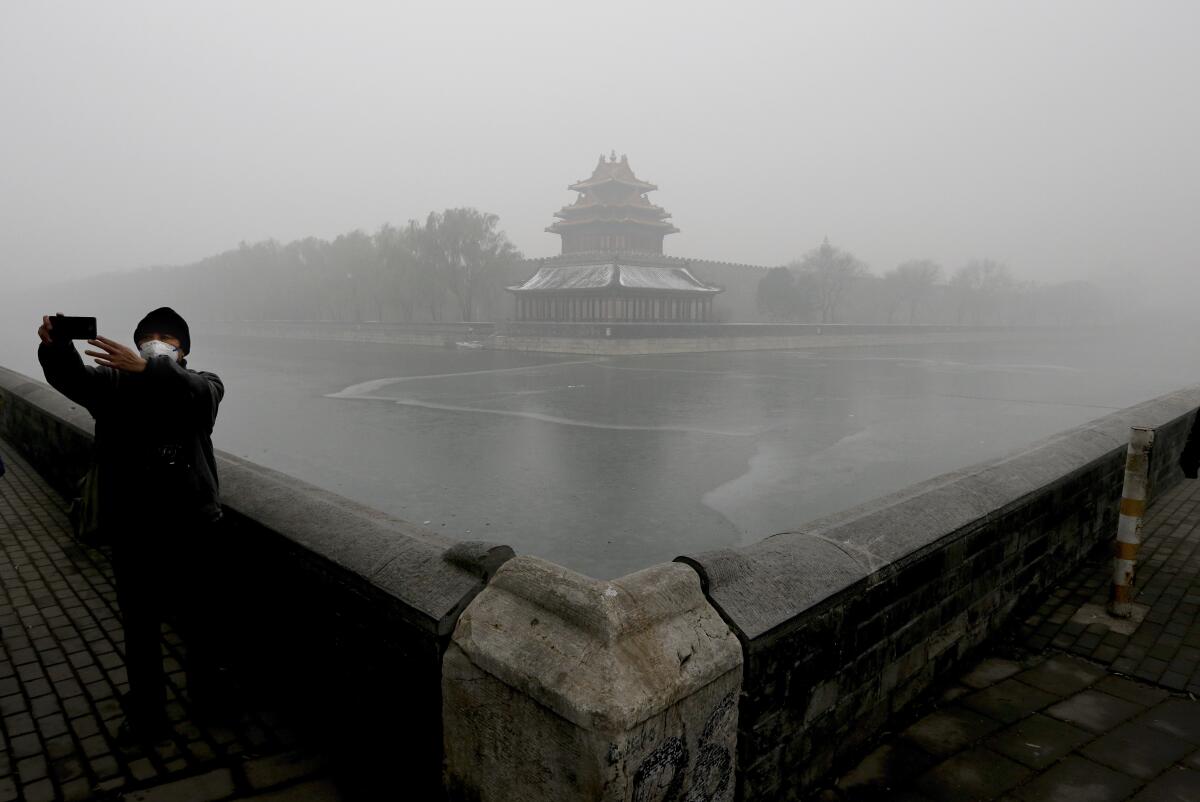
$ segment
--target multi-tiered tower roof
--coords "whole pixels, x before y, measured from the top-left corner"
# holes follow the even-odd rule
[[[668,221],[670,213],[647,200],[646,194],[657,189],[656,185],[637,179],[624,155],[618,160],[614,152],[607,160],[602,154],[591,177],[567,187],[580,194],[576,201],[555,213],[558,220],[545,230],[562,236],[562,254],[596,251],[663,254],[663,237],[680,230]]]

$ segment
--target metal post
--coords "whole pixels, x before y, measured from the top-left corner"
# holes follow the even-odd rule
[[[1114,560],[1113,593],[1109,611],[1114,616],[1127,619],[1131,614],[1137,554],[1141,539],[1141,531],[1148,492],[1148,475],[1150,455],[1154,439],[1154,429],[1144,427],[1132,427],[1130,436],[1119,516]]]

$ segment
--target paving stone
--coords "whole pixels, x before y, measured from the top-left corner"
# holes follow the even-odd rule
[[[961,685],[953,685],[942,692],[939,701],[943,704],[948,704],[955,701],[971,692],[975,689]]]
[[[94,716],[89,715],[73,719],[70,724],[72,730],[78,739],[82,740],[99,733],[100,729],[99,723]]]
[[[197,741],[187,744],[187,751],[195,762],[200,763],[205,763],[211,761],[215,758],[216,754],[212,747],[207,742],[201,741]]]
[[[84,778],[80,778],[66,783],[60,786],[61,790],[61,797],[63,802],[83,802],[94,799],[90,783]]]
[[[1025,684],[1012,677],[961,699],[962,705],[1002,722],[1011,723],[1027,716],[1057,701],[1060,697]]]
[[[1170,699],[1145,712],[1137,721],[1147,726],[1173,735],[1196,744],[1200,744],[1200,702],[1182,699]]]
[[[80,746],[83,752],[89,759],[96,758],[109,753],[110,749],[107,740],[101,734],[96,734],[82,740]]]
[[[83,760],[78,757],[71,756],[50,763],[50,775],[60,784],[66,783],[78,778],[85,776],[85,769]]]
[[[22,695],[18,693],[0,698],[0,716],[4,717],[28,710],[28,704]]]
[[[1028,768],[986,749],[976,748],[959,754],[943,762],[921,776],[916,783],[917,790],[936,802],[960,802],[967,799],[991,799],[1015,787],[1031,774]]]
[[[1013,795],[1026,802],[1117,802],[1124,799],[1139,785],[1139,781],[1077,756],[1070,756],[1047,771],[1014,791]]]
[[[333,783],[328,778],[308,782],[270,792],[253,798],[257,802],[316,802],[341,802],[344,798]],[[912,791],[888,797],[891,802],[932,802],[929,798]]]
[[[1055,718],[1078,726],[1096,733],[1103,733],[1145,709],[1132,702],[1092,690],[1086,690],[1048,708],[1045,712]]]
[[[907,739],[929,754],[942,757],[951,755],[996,730],[1001,726],[999,722],[969,710],[953,708],[929,714],[909,727],[902,733],[902,737]]]
[[[10,737],[18,736],[35,731],[34,721],[31,715],[27,713],[18,713],[13,715],[4,717],[3,721],[5,729]]]
[[[57,798],[57,794],[52,783],[49,779],[42,779],[30,785],[26,786],[23,790],[25,802],[56,802]]]
[[[1041,714],[1035,714],[1011,725],[985,741],[986,746],[995,751],[1034,769],[1044,769],[1083,744],[1094,738],[1094,734],[1069,724]]]
[[[120,774],[120,767],[116,759],[110,755],[105,755],[91,761],[90,766],[97,778],[103,780],[115,777]]]
[[[124,712],[121,707],[119,699],[113,698],[100,701],[96,706],[96,711],[104,721],[110,721],[124,716]]]
[[[1195,745],[1167,733],[1134,723],[1125,723],[1080,750],[1085,757],[1113,769],[1145,780],[1149,780],[1193,750]]]
[[[22,683],[27,683],[31,681],[45,676],[45,672],[39,664],[35,663],[18,667],[17,676]]]
[[[30,713],[37,719],[42,718],[61,709],[61,706],[57,698],[53,696],[43,696],[37,699],[34,699],[30,706]]]
[[[270,792],[253,798],[254,802],[340,802],[344,799],[334,784],[328,780],[322,779]],[[888,797],[893,802],[930,802],[929,798],[909,792],[896,796]]]
[[[1169,697],[1169,692],[1159,688],[1112,675],[1108,675],[1097,682],[1092,687],[1096,690],[1148,707],[1158,703]]]
[[[268,789],[318,774],[325,765],[324,760],[318,755],[300,752],[292,752],[245,761],[242,765],[242,774],[252,789]],[[922,756],[917,750],[901,747],[897,753],[895,746],[891,755],[893,768],[901,768],[900,763],[918,761]]]
[[[1175,767],[1165,772],[1152,782],[1133,798],[1132,802],[1200,802],[1200,772],[1185,767]]]
[[[1160,677],[1159,684],[1167,688],[1178,691],[1183,691],[1187,686],[1189,682],[1189,676],[1181,673],[1171,671],[1167,671]]]
[[[91,706],[89,700],[83,696],[74,696],[63,701],[63,709],[69,719],[74,719],[91,713]]]
[[[151,761],[147,758],[140,758],[129,763],[129,771],[136,781],[143,782],[155,776],[157,771]]]
[[[965,674],[959,677],[959,682],[972,688],[977,689],[985,688],[1020,672],[1022,668],[1020,664],[1014,661],[996,657],[986,657],[978,662]]]
[[[68,735],[62,735],[47,740],[45,744],[45,749],[47,757],[52,761],[76,754],[77,751],[74,740]]]
[[[17,774],[22,784],[27,785],[48,776],[48,768],[45,757],[39,754],[20,760],[17,764]]]
[[[236,790],[232,773],[229,769],[222,768],[197,776],[165,783],[146,789],[127,792],[124,797],[125,802],[211,802],[228,798],[234,794]]]
[[[1105,670],[1078,658],[1070,657],[1065,654],[1056,654],[1040,665],[1016,676],[1021,682],[1062,698],[1078,693],[1107,674]]]

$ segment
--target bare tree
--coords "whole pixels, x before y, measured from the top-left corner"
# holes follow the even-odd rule
[[[957,269],[951,278],[950,285],[958,305],[957,321],[960,325],[968,318],[968,312],[973,323],[979,325],[984,322],[985,315],[997,315],[1002,304],[1013,291],[1016,285],[1009,269],[1005,264],[989,259],[976,259]]]
[[[942,280],[942,267],[931,260],[911,260],[903,263],[884,275],[885,284],[891,301],[888,308],[889,324],[897,304],[906,306],[908,311],[908,321],[910,325],[915,323],[918,308],[930,300],[937,284]]]
[[[420,235],[419,266],[424,278],[422,283],[435,320],[441,296],[447,291],[456,298],[461,320],[472,320],[481,302],[490,307],[491,296],[497,292],[503,264],[520,258],[520,254],[503,232],[496,229],[499,217],[471,208],[458,208],[430,214]]]
[[[810,277],[816,304],[821,313],[821,323],[835,322],[837,309],[846,294],[867,271],[866,266],[851,254],[835,247],[825,238],[821,246],[809,252],[800,260],[788,266]]]

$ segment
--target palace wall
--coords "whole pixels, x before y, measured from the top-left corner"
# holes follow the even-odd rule
[[[1045,336],[1045,332],[1033,329],[971,328],[936,325],[901,326],[896,325],[814,324],[732,324],[556,323],[508,322],[497,325],[487,347],[503,350],[536,351],[599,355],[630,355],[752,350],[780,350],[834,346],[904,345],[921,343],[994,341]]]

